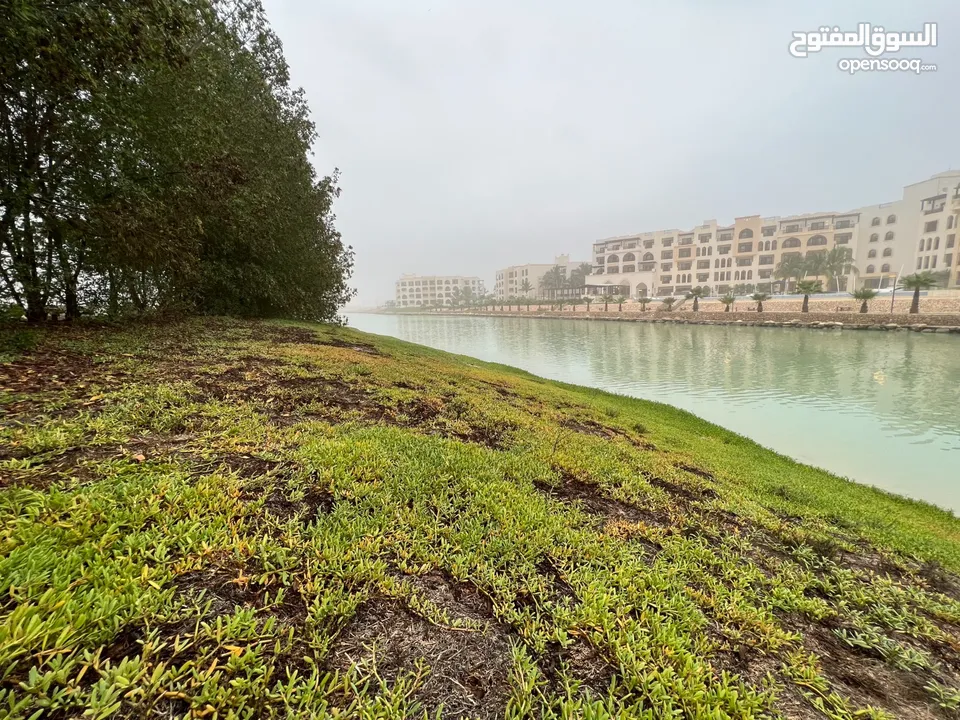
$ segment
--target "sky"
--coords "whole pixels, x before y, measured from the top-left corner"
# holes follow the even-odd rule
[[[606,237],[667,228],[688,228],[710,218],[727,224],[738,216],[844,210],[900,198],[903,186],[960,166],[960,3],[872,0],[786,2],[682,0],[655,2],[604,0],[588,3],[565,0],[263,0],[269,19],[283,43],[293,82],[305,89],[318,133],[313,161],[321,175],[340,168],[342,194],[336,205],[337,227],[355,252],[356,305],[373,305],[391,299],[400,273],[478,275],[491,291],[496,270],[511,264],[551,263],[558,253],[589,261],[592,241]],[[787,51],[795,31],[815,31],[826,24],[851,32],[863,21],[893,31],[922,31],[924,22],[938,23],[938,46],[901,50],[897,56],[937,64],[937,72],[847,73],[837,67],[841,58],[866,58],[862,48],[827,48],[801,59]]]

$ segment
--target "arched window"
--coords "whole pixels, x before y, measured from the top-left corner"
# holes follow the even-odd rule
[[[878,255],[876,249],[870,249],[868,253],[868,258],[874,258]]]
[[[654,257],[653,253],[649,252],[645,253],[643,257],[643,261],[646,262],[654,261]]]
[[[610,263],[619,263],[619,259],[618,255],[613,254],[607,257],[607,262]]]
[[[774,250],[774,252],[777,248],[777,241],[775,240],[773,240],[771,246],[771,250]]]
[[[894,240],[894,232],[890,231],[888,231],[885,235],[885,241],[890,241]]]
[[[785,249],[790,248],[801,247],[801,241],[797,238],[793,237],[785,240],[782,247]]]
[[[635,262],[635,255],[632,253],[626,253],[623,257],[623,262]]]
[[[883,257],[888,257],[892,256],[893,252],[893,248],[888,247],[884,249],[883,253]]]
[[[878,217],[874,217],[871,222],[871,226],[879,226],[881,223],[881,219]]]
[[[816,235],[807,240],[807,246],[821,246],[827,244],[827,238],[821,235]]]
[[[932,249],[933,238],[927,238],[926,250],[929,251]]]
[[[873,265],[868,265],[866,269],[866,274],[871,274],[875,273],[875,266]]]
[[[872,233],[870,237],[869,242],[878,242],[880,236],[876,233]]]
[[[935,250],[939,249],[940,238],[936,236],[934,243],[933,249]]]
[[[889,273],[890,271],[890,264],[883,264],[881,267],[881,272],[885,273]]]
[[[954,224],[954,215],[953,217],[952,215],[948,217],[947,222],[946,228],[948,229],[952,229]]]
[[[754,234],[752,230],[748,229],[743,229],[739,234],[738,239],[746,239],[753,238]]]
[[[636,294],[638,298],[647,297],[648,289],[645,283],[639,283],[636,288]]]
[[[712,247],[708,247],[707,250],[707,254],[708,256],[712,256]]]
[[[752,279],[752,270],[748,270],[747,273],[747,279]]]
[[[896,215],[892,214],[888,216],[886,220],[886,224],[894,224],[896,221]]]
[[[924,249],[924,239],[921,239],[919,245],[919,250],[921,253]]]

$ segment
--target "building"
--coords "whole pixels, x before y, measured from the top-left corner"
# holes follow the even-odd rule
[[[531,264],[511,266],[498,271],[496,275],[493,294],[496,299],[503,300],[510,298],[546,298],[548,293],[543,286],[543,278],[555,268],[559,268],[564,280],[568,280],[571,276],[581,265],[590,266],[590,261],[573,262],[569,260],[569,255],[560,255],[550,264]]]
[[[856,270],[836,279],[825,291],[849,291],[859,284],[879,288],[891,286],[901,269],[905,275],[918,269],[951,269],[950,286],[960,285],[960,255],[956,248],[956,230],[960,217],[960,171],[950,171],[904,188],[902,199],[845,212],[825,212],[781,217],[741,216],[730,225],[720,225],[713,219],[687,230],[670,229],[604,239],[593,243],[593,269],[586,281],[586,292],[595,295],[658,296],[681,295],[698,286],[712,295],[722,295],[741,285],[750,293],[755,289],[777,292],[793,289],[794,281],[775,278],[775,269],[787,256],[805,257],[837,247],[850,247]]]
[[[484,295],[486,291],[482,280],[474,276],[424,276],[413,274],[403,274],[395,284],[395,301],[397,307],[433,306],[438,304],[453,305],[471,297],[475,298]]]

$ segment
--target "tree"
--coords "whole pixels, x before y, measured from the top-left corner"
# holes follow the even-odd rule
[[[775,269],[774,276],[779,279],[783,280],[785,285],[787,280],[794,279],[797,284],[806,271],[806,264],[803,257],[798,254],[793,255],[785,255]]]
[[[728,293],[720,298],[720,302],[725,306],[724,312],[730,312],[731,306],[736,300],[736,296]]]
[[[694,313],[699,311],[699,299],[709,296],[707,292],[703,287],[698,286],[689,291],[686,295],[687,299],[693,298],[693,305],[692,309]]]
[[[568,283],[568,287],[573,288],[585,287],[586,282],[586,277],[592,273],[592,266],[588,263],[582,263],[570,272]]]
[[[828,260],[828,253],[825,251],[814,251],[808,253],[804,260],[805,274],[814,278],[821,277],[828,277],[830,270]]]
[[[925,270],[914,274],[902,277],[899,286],[901,289],[914,291],[909,313],[914,314],[919,313],[919,308],[920,294],[921,290],[927,290],[939,286],[941,281],[938,275],[928,270]]]
[[[519,288],[523,298],[528,298],[530,292],[533,288],[528,278],[524,278]]]
[[[564,269],[561,265],[555,265],[544,273],[540,280],[540,289],[542,294],[548,297],[555,297],[557,291],[564,287],[566,280]]]
[[[676,301],[676,298],[672,297],[666,297],[660,300],[663,305],[665,310],[665,311],[669,312]]]
[[[463,290],[458,286],[453,288],[451,295],[452,305],[455,307],[459,307],[463,299]]]
[[[624,302],[628,299],[622,295],[618,295],[612,298],[613,302],[618,303],[618,312],[622,312],[622,306]]]
[[[763,312],[763,302],[769,299],[769,294],[761,292],[755,292],[751,297],[752,300],[757,303],[757,313]]]
[[[347,285],[353,257],[334,227],[333,202],[339,195],[336,173],[318,180],[309,157],[315,133],[302,92],[291,87],[280,43],[270,29],[257,0],[143,0],[73,0],[69,2],[21,4],[27,10],[12,13],[0,29],[0,152],[6,164],[0,171],[0,292],[28,310],[30,320],[42,319],[47,302],[61,299],[70,318],[87,309],[106,308],[107,313],[173,308],[195,312],[330,319],[352,294]]]
[[[592,296],[585,296],[582,298],[586,306],[586,311],[589,312],[590,306],[593,303],[594,299]]]
[[[859,312],[865,315],[868,311],[868,302],[878,295],[877,291],[871,288],[863,287],[851,293],[853,298],[861,301],[861,306]]]
[[[823,258],[822,265],[822,273],[827,279],[827,287],[833,279],[836,285],[836,292],[840,292],[839,278],[857,272],[853,257],[853,251],[848,247],[835,245],[831,250],[827,252]]]
[[[803,294],[803,299],[801,313],[809,313],[809,294],[818,293],[822,292],[822,283],[818,280],[802,280],[797,283],[797,292]]]
[[[645,296],[642,296],[637,299],[637,301],[641,306],[641,312],[646,312],[646,306],[653,300],[649,297]]]

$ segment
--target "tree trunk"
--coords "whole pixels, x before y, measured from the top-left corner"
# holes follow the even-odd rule
[[[758,302],[757,312],[760,313],[764,312],[763,311],[763,307],[762,302]]]
[[[808,305],[809,301],[809,297],[808,295],[804,295],[801,312],[804,313],[808,313],[809,311],[809,307]]]
[[[699,308],[698,302],[698,298],[694,296],[693,308],[693,312],[698,312]]]
[[[909,313],[912,314],[919,314],[920,287],[915,288]]]
[[[607,312],[608,310],[608,301],[605,300],[604,305],[604,312]]]
[[[866,300],[864,300],[861,305],[861,307],[859,312],[862,314],[866,314],[868,311],[868,304]]]
[[[731,305],[728,303],[729,304],[725,304],[725,308],[724,312],[730,312],[731,308]]]
[[[618,308],[618,312],[622,312],[622,303],[620,303]]]

